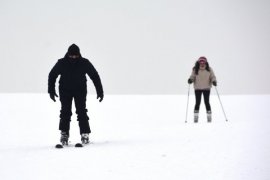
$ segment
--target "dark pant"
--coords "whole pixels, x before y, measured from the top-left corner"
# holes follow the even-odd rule
[[[196,100],[195,109],[193,110],[198,111],[199,111],[200,107],[201,99],[202,93],[204,97],[204,101],[206,108],[207,111],[211,111],[211,107],[209,102],[210,94],[210,89],[208,90],[195,90],[195,96]]]
[[[86,102],[86,92],[75,92],[77,93],[71,92],[61,92],[60,90],[60,98],[61,104],[60,119],[59,130],[69,133],[70,128],[70,124],[72,113],[72,100],[74,99],[76,109],[77,119],[79,123],[80,131],[81,135],[83,133],[91,133],[90,127],[88,122],[89,118],[87,115]]]

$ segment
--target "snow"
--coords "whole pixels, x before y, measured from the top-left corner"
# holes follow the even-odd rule
[[[88,107],[92,132],[91,137],[92,144],[82,148],[69,147],[62,149],[54,149],[55,144],[59,142],[59,134],[58,130],[60,103],[51,101],[47,94],[0,94],[0,176],[2,180],[45,180],[60,179],[71,180],[78,179],[83,180],[89,179],[98,180],[102,179],[119,180],[147,180],[151,179],[170,180],[212,180],[266,180],[270,179],[270,143],[269,139],[270,119],[269,109],[270,95],[221,95],[221,99],[229,121],[226,122],[217,96],[213,93],[210,100],[213,112],[213,123],[206,123],[205,105],[201,104],[199,124],[192,123],[192,114],[194,103],[194,95],[190,95],[188,115],[188,123],[185,122],[187,95],[106,95],[103,102],[99,103],[92,94],[88,96]],[[70,141],[72,145],[80,141],[79,133],[75,113],[73,113]]]

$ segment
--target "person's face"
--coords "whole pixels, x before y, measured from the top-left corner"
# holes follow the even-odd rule
[[[206,67],[206,62],[202,61],[201,63],[200,61],[200,68],[203,69]]]
[[[69,55],[69,58],[74,59],[80,58],[79,57],[79,55]]]

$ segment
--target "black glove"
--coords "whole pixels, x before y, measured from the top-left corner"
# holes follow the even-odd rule
[[[55,97],[59,97],[58,96],[54,91],[54,93],[50,93],[50,98],[55,102],[56,102]]]
[[[190,84],[194,81],[192,79],[188,79],[188,84]]]
[[[213,85],[216,86],[217,86],[217,82],[215,81],[213,81]]]
[[[97,96],[97,100],[98,98],[100,103],[102,100],[103,100],[104,96],[103,94],[98,94]]]

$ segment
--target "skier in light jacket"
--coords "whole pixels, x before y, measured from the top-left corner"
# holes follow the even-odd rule
[[[199,112],[202,93],[204,97],[204,102],[206,107],[207,117],[207,121],[210,122],[212,121],[212,117],[211,106],[209,102],[210,94],[210,92],[212,85],[217,86],[217,80],[212,68],[210,67],[206,57],[200,57],[196,62],[194,67],[193,68],[192,73],[188,81],[189,84],[193,83],[194,84],[195,94],[196,101],[194,111],[194,122],[197,123],[199,118]]]

